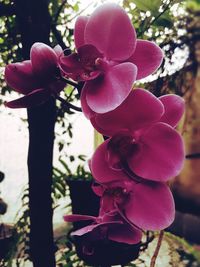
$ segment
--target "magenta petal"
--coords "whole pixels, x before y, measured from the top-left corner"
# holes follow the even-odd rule
[[[131,244],[136,244],[140,242],[142,237],[142,231],[139,230],[127,224],[120,224],[118,225],[114,225],[111,227],[109,227],[108,234],[108,239],[118,242],[122,243]]]
[[[117,225],[121,223],[122,222],[117,221],[114,221],[110,222],[101,222],[103,223],[89,225],[78,230],[73,232],[72,233],[71,235],[81,236],[89,233],[96,229],[101,227],[102,226],[107,227],[111,226],[109,227],[113,227],[113,225]]]
[[[175,214],[175,209],[173,197],[171,192],[169,188],[165,184],[156,182],[151,182],[147,183],[139,183],[134,186],[133,192],[127,204],[125,209],[125,213],[128,219],[133,223],[139,227],[144,230],[160,230],[165,228],[169,226],[173,222]]]
[[[182,139],[179,133],[170,126],[164,123],[159,122],[154,125],[141,136],[138,145],[139,149],[135,151],[132,156],[129,160],[129,165],[133,172],[137,175],[143,178],[156,181],[166,181],[175,176],[179,174],[183,166],[184,158],[184,148]]]
[[[107,3],[97,8],[94,12],[90,17],[86,26],[85,31],[85,42],[92,45],[96,46],[98,50],[104,54],[108,59],[120,61],[128,59],[134,51],[136,42],[136,34],[131,22],[128,16],[124,10],[119,6],[113,3]]]
[[[102,76],[94,80],[87,82],[84,87],[84,90],[86,90],[86,98],[88,106],[94,111],[98,113],[105,113],[110,111],[118,107],[126,98],[129,94],[132,88],[133,83],[135,80],[137,73],[137,69],[135,65],[131,63],[123,63],[110,68],[103,76]]]
[[[121,105],[114,110],[110,112],[103,114],[97,114],[91,118],[91,122],[96,130],[103,134],[107,136],[112,136],[118,132],[124,130],[129,130],[131,131],[146,127],[155,122],[159,121],[164,111],[164,108],[161,102],[152,94],[146,90],[142,89],[134,89],[125,100]]]
[[[116,211],[116,207],[115,205],[114,198],[110,195],[108,194],[104,194],[101,198],[100,204],[100,208],[99,215],[101,216],[105,216],[105,214],[109,214],[109,212],[114,212]],[[110,221],[109,217],[109,215],[108,218]],[[112,216],[110,217],[111,219],[112,217]]]
[[[104,187],[99,184],[93,183],[92,185],[92,189],[95,194],[100,197],[102,196],[105,190],[106,189],[102,188]]]
[[[101,58],[103,57],[102,53],[99,52],[96,47],[90,44],[85,44],[87,45],[84,45],[78,48],[78,54],[80,58],[81,63],[83,64],[81,65],[85,65],[88,66],[88,64],[93,65],[95,65],[95,62],[97,58]]]
[[[64,217],[64,221],[69,222],[85,221],[96,221],[97,218],[93,216],[85,215],[74,214],[70,215],[65,215]]]
[[[87,118],[89,119],[93,117],[95,113],[96,112],[92,111],[90,107],[88,106],[86,98],[86,91],[84,87],[81,92],[81,104],[82,110],[83,112],[86,117]]]
[[[16,63],[8,64],[5,69],[5,78],[8,85],[13,88],[18,92],[26,95],[27,94],[31,92],[34,89],[38,88],[39,84],[34,75],[32,69],[31,61],[29,60],[18,63]]]
[[[144,78],[149,75],[151,74],[158,69],[162,62],[163,58],[163,53],[161,49],[154,43],[149,41],[143,40],[137,40],[136,48],[133,54],[127,61],[129,61],[133,63],[137,66],[138,69],[137,80]]]
[[[73,236],[81,236],[87,234],[91,232],[100,226],[97,224],[92,224],[94,225],[89,225],[75,231],[70,234]]]
[[[87,24],[89,17],[85,16],[79,16],[76,21],[74,30],[74,34],[75,44],[76,48],[78,48],[83,45],[85,44],[84,36],[86,24]]]
[[[56,45],[53,49],[56,54],[58,58],[63,54],[63,50],[61,46],[60,45]]]
[[[168,124],[172,126],[172,127],[176,127],[182,116],[184,112],[185,108],[185,104],[184,99],[179,96],[170,94],[172,95],[166,95],[159,97],[159,100],[163,103],[165,110],[165,111],[163,115],[160,120],[160,121]]]
[[[107,160],[106,162],[107,150],[107,145],[109,141],[109,139],[107,140],[97,148],[91,160],[91,171],[93,175],[93,176],[98,182],[102,183],[106,183],[121,179],[126,179],[127,177],[123,172],[119,170],[119,171],[112,170],[109,166]]]
[[[62,70],[67,74],[73,73],[75,75],[73,76],[80,75],[83,71],[81,64],[79,60],[79,57],[77,53],[74,53],[68,56],[61,56],[59,60],[59,64]]]
[[[35,42],[37,43],[34,43],[31,49],[30,55],[33,71],[37,76],[51,75],[54,74],[57,66],[57,57],[56,53],[52,48],[47,45],[43,43]],[[51,77],[42,77],[48,79]]]
[[[20,98],[6,103],[5,105],[10,108],[27,108],[37,106],[46,102],[50,95],[49,91],[45,89],[38,89],[31,92],[31,93],[25,96]]]

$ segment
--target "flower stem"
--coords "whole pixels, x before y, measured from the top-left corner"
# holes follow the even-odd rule
[[[164,234],[164,231],[162,231],[164,230],[160,231],[157,244],[156,248],[153,255],[151,259],[150,267],[155,267],[157,256],[158,258],[158,255],[162,242]]]
[[[73,86],[78,89],[80,89],[80,85],[77,83],[65,78],[61,76],[60,79],[68,84]]]
[[[67,107],[77,111],[82,112],[82,109],[81,108],[74,105],[68,102],[64,99],[61,97],[57,95],[56,96],[57,101],[58,100]]]

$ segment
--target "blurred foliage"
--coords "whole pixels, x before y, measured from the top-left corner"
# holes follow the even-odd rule
[[[16,260],[17,266],[22,266],[26,261],[30,261],[29,246],[30,221],[29,212],[29,193],[28,188],[25,188],[23,192],[21,197],[21,201],[22,205],[16,216],[16,222],[14,226],[12,241],[10,248],[6,256],[2,261],[0,258],[0,266],[5,267],[12,267]],[[66,183],[66,179],[80,179],[91,180],[92,178],[91,173],[86,171],[83,165],[79,164],[74,172],[68,168],[69,164],[67,162],[68,158],[60,158],[59,160],[60,166],[53,169],[53,177],[52,192],[53,206],[54,212],[60,205],[59,199],[69,199],[69,190]],[[74,247],[72,250],[72,245],[66,236],[64,236],[55,241],[55,246],[57,251],[58,257],[58,263],[64,260],[70,265],[62,265],[65,266],[72,266],[73,263],[77,262],[77,256],[75,256],[75,252]],[[66,201],[67,204],[64,204],[65,212],[70,215],[71,211],[71,203]],[[85,160],[85,155],[79,155],[78,157],[83,163]]]
[[[194,73],[195,71],[195,66],[193,51],[194,53],[194,46],[195,40],[200,39],[200,22],[199,18],[200,14],[200,0],[182,1],[171,0],[167,1],[163,0],[159,1],[155,0],[150,1],[124,0],[124,5],[131,16],[139,37],[141,38],[155,41],[163,50],[165,54],[165,57],[163,62],[156,74],[152,75],[143,86],[152,91],[157,96],[171,92],[182,95],[188,90],[183,90],[181,83],[184,82],[185,71],[189,70]],[[150,83],[148,81],[155,81]]]

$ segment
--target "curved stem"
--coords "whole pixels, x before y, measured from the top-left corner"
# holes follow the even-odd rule
[[[54,97],[67,107],[77,111],[80,112],[82,112],[82,109],[81,108],[74,105],[68,102],[61,97],[57,95]]]
[[[60,78],[59,76],[59,79],[65,82],[70,85],[74,86],[75,88],[80,89],[80,85],[77,83],[65,78],[61,76]]]
[[[158,255],[162,242],[164,234],[164,232],[162,229],[159,234],[157,245],[153,255],[151,259],[150,267],[155,267],[157,256],[158,258]]]

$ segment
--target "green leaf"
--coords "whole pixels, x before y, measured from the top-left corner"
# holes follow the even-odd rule
[[[134,5],[138,6],[136,7],[142,11],[147,12],[145,11],[149,11],[153,14],[151,15],[157,16],[159,13],[159,8],[162,4],[162,0],[150,0],[152,1],[146,0],[133,0],[132,2],[136,4]]]

